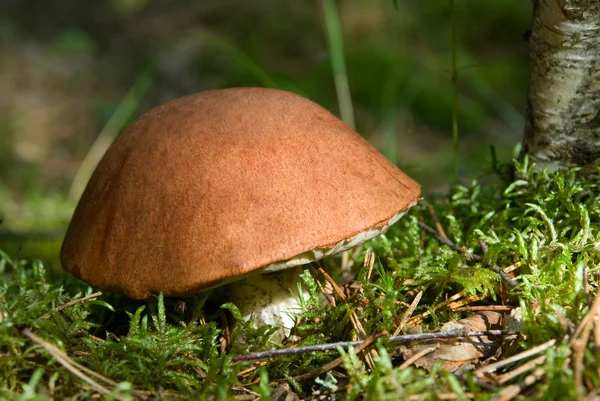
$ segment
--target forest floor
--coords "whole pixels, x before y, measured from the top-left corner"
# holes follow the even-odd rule
[[[35,259],[20,260],[0,251],[0,398],[12,400],[107,399],[323,400],[327,399],[426,400],[598,399],[600,384],[600,297],[598,293],[600,274],[600,167],[552,172],[538,169],[527,160],[498,168],[490,179],[467,186],[452,186],[448,194],[426,195],[424,200],[386,233],[350,253],[349,258],[333,257],[307,267],[302,279],[311,297],[300,299],[302,307],[291,337],[281,344],[269,341],[270,326],[256,327],[245,321],[231,327],[230,319],[242,320],[235,305],[224,302],[219,288],[188,299],[157,299],[147,303],[99,292]],[[333,344],[318,351],[305,347]],[[233,341],[243,336],[246,342]]]

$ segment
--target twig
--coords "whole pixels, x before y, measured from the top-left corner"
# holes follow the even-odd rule
[[[522,262],[519,261],[509,266],[502,269],[507,274],[512,272],[516,270],[520,267],[522,266]]]
[[[330,305],[335,308],[337,304],[335,297],[319,280],[315,280],[319,289],[329,304]]]
[[[588,312],[581,320],[573,332],[570,342],[571,347],[576,341],[581,334],[586,329],[592,324],[595,317],[598,313],[600,309],[600,291],[596,297],[591,307]]]
[[[600,348],[600,317],[599,317],[594,320],[594,329],[593,327],[594,333],[594,345],[598,348]]]
[[[556,344],[556,339],[552,339],[544,343],[525,351],[518,354],[494,363],[487,365],[475,370],[474,375],[479,376],[484,374],[493,372],[498,369],[502,367],[506,366],[510,364],[542,353]]]
[[[235,391],[238,391],[243,392],[256,397],[260,397],[260,394],[257,393],[251,390],[241,386],[232,386],[231,389]]]
[[[421,221],[417,221],[419,227],[433,236],[437,240],[441,243],[448,246],[452,249],[458,252],[463,252],[460,247],[446,237],[441,236],[436,230]],[[478,257],[481,261],[481,259],[478,255],[474,255],[476,262]]]
[[[348,302],[347,298],[341,289],[337,284],[333,278],[321,267],[319,266],[318,268],[319,272],[323,275],[325,279],[332,287],[337,295],[344,303]]]
[[[231,329],[229,324],[229,320],[224,310],[219,309],[219,313],[221,318],[221,322],[223,329],[223,331],[220,336],[221,340],[221,351],[222,353],[226,352],[231,349]]]
[[[400,370],[404,369],[411,365],[419,359],[420,359],[426,355],[435,351],[439,348],[439,344],[436,346],[434,346],[426,348],[418,352],[402,363],[398,368]]]
[[[89,337],[93,340],[97,342],[104,343],[105,341],[105,340],[96,336],[89,334]]]
[[[333,288],[335,292],[338,296],[344,303],[348,303],[348,300],[342,290],[333,279],[322,267],[318,267],[320,273],[324,276],[326,280]],[[352,311],[350,318],[352,325],[357,333],[361,341],[367,340],[368,336],[362,325],[358,316],[355,311]],[[369,368],[373,369],[375,365],[374,361],[372,358],[377,356],[376,350],[372,350],[371,354],[365,353],[364,357],[367,364]]]
[[[498,266],[497,265],[493,265],[489,267],[491,268],[490,269],[498,274],[505,283],[507,285],[513,290],[517,290],[518,288],[518,282],[512,278],[506,273]]]
[[[431,204],[427,203],[427,205],[428,211],[433,221],[437,231],[441,237],[446,238],[448,238],[435,212],[435,210]]]
[[[480,238],[478,242],[482,250],[482,252],[485,256],[489,250],[489,247],[486,242],[481,239]]]
[[[474,295],[466,298],[461,299],[451,303],[447,304],[447,309],[453,311],[459,308],[474,302],[480,301],[481,299],[478,295]]]
[[[468,379],[465,375],[461,374],[455,374],[455,377],[462,382],[470,386],[470,382],[475,384],[482,389],[487,390],[485,391],[495,392],[497,389],[497,387],[481,379],[474,377],[468,377]]]
[[[546,358],[546,355],[542,355],[529,361],[522,365],[517,368],[513,369],[505,374],[502,375],[496,379],[498,384],[504,384],[516,377],[535,368],[540,365],[543,364]]]
[[[94,299],[102,295],[102,292],[97,292],[92,294],[85,297],[76,299],[68,302],[55,308],[54,311],[55,313],[75,304],[89,300]],[[48,312],[41,316],[40,315],[40,319],[46,319],[51,317],[52,312]]]
[[[583,398],[584,394],[582,390],[583,384],[583,371],[585,351],[591,334],[592,332],[594,320],[600,311],[600,292],[596,297],[587,313],[576,328],[572,337],[569,343],[571,347],[574,357],[572,362],[574,374],[575,384],[581,398]]]
[[[293,378],[297,381],[308,380],[319,376],[339,366],[343,363],[343,357],[338,357],[330,362],[314,370],[299,376]],[[387,332],[381,332],[369,337],[365,340],[353,348],[356,354],[363,351],[375,343],[377,339],[387,335]]]
[[[583,288],[584,292],[586,295],[586,300],[588,308],[592,309],[592,299],[590,291],[588,278],[589,274],[589,267],[585,266],[583,273],[584,274],[583,281]]]
[[[590,330],[585,330],[582,334],[581,338],[573,343],[571,347],[573,355],[572,364],[575,384],[577,392],[579,393],[580,399],[584,398],[585,393],[586,392],[582,391],[583,387],[583,377],[584,361],[585,353],[591,332],[591,324],[588,329]]]
[[[256,363],[250,367],[241,371],[237,374],[238,378],[242,378],[246,376],[250,373],[261,367],[266,365],[266,362],[258,362],[260,363]]]
[[[28,328],[25,328],[20,332],[27,338],[43,347],[53,357],[68,370],[85,382],[89,384],[94,391],[105,394],[109,394],[110,392],[107,388],[101,385],[85,374],[94,377],[110,386],[115,387],[118,383],[84,366],[73,360],[66,354],[53,344],[36,335]],[[144,398],[153,394],[145,391],[137,390],[132,390],[131,393],[137,397]],[[123,398],[117,396],[116,399],[119,400]],[[104,389],[108,393],[103,393]]]
[[[393,333],[393,336],[397,336],[405,327],[414,312],[420,301],[424,292],[424,291],[421,290],[415,297],[413,301],[403,316],[403,317],[400,323]]]
[[[368,266],[368,271],[366,277],[366,281],[370,281],[375,261],[375,256],[373,252],[369,249],[365,252],[364,266]]]
[[[436,310],[446,306],[454,301],[459,299],[464,296],[464,291],[462,291],[456,294],[455,294],[446,300],[438,304],[434,305],[432,309]],[[425,319],[425,318],[431,314],[429,310],[411,318],[408,323],[408,326],[413,326],[419,323]]]
[[[420,233],[420,248],[423,249],[424,249],[425,245],[426,232],[423,230],[421,230]],[[419,223],[422,223],[423,221],[423,216],[419,216],[418,219]]]
[[[487,306],[484,305],[480,306],[465,306],[452,309],[454,312],[465,311],[498,311],[505,312],[512,311],[515,307],[500,305],[491,305]]]
[[[473,399],[474,395],[469,392],[465,392],[463,398],[463,394],[449,393],[443,393],[435,394],[435,399],[442,401],[451,401],[459,399],[464,399],[464,397],[469,399]],[[423,399],[422,394],[409,395],[408,400],[411,401],[417,401]]]
[[[153,399],[156,397],[156,393],[152,391],[144,390],[134,390],[130,392],[138,398],[149,398]],[[170,391],[163,391],[159,394],[164,397],[168,397],[168,399],[186,399],[190,397]],[[82,384],[77,384],[78,387],[88,391],[92,391],[96,390],[92,387]]]
[[[516,397],[525,389],[531,386],[540,380],[545,374],[545,370],[542,368],[538,368],[530,375],[525,378],[522,383],[517,384],[509,386],[502,391],[498,396],[493,398],[492,400],[497,401],[509,401]]]
[[[342,259],[340,267],[340,271],[343,272],[348,272],[350,271],[349,264],[350,257],[349,256],[349,250],[346,250],[342,252]]]
[[[110,390],[95,381],[73,366],[73,362],[70,358],[54,345],[48,342],[42,338],[36,335],[28,328],[24,328],[21,332],[25,337],[41,346],[43,348],[65,368],[91,386],[97,392],[106,395],[110,395]],[[118,399],[123,399],[120,397],[115,397]]]
[[[294,355],[310,352],[319,352],[335,350],[339,347],[346,349],[351,346],[357,346],[364,341],[352,341],[350,342],[340,342],[316,345],[300,347],[280,349],[250,353],[236,356],[233,359],[234,362],[271,358],[283,356]],[[520,333],[516,331],[502,330],[495,330],[477,331],[466,333],[463,331],[456,331],[428,333],[412,334],[389,337],[388,343],[404,343],[414,341],[421,341],[425,340],[470,337],[497,336],[514,335]]]

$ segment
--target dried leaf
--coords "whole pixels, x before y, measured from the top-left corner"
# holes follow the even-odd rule
[[[400,351],[406,360],[414,355],[434,345],[438,345],[435,351],[431,352],[414,362],[415,366],[429,370],[439,361],[443,361],[443,369],[448,370],[453,370],[469,362],[474,362],[480,359],[489,357],[494,354],[500,345],[499,340],[492,340],[487,337],[465,337],[449,339],[436,339],[424,341],[417,344],[400,347]],[[469,333],[467,332],[499,329],[502,325],[502,314],[495,312],[488,311],[476,313],[458,321],[448,322],[441,327],[438,332],[455,331]]]

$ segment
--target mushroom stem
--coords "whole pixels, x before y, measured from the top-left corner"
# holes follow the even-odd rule
[[[302,266],[267,274],[257,275],[229,284],[227,290],[229,298],[240,310],[245,320],[253,319],[256,325],[266,324],[279,328],[270,338],[274,341],[280,342],[288,336],[295,323],[294,315],[301,310],[298,300],[298,283],[301,283],[300,275],[303,270]],[[307,292],[303,289],[303,297],[308,297]]]

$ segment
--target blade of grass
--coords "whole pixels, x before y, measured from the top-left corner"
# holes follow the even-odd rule
[[[336,4],[336,0],[321,0],[326,36],[327,36],[329,52],[339,108],[342,121],[355,130],[355,120],[345,62],[342,30],[338,10]],[[344,251],[344,255],[348,256],[348,251]]]
[[[229,56],[233,62],[240,66],[251,74],[264,86],[269,88],[293,91],[295,93],[302,95],[304,95],[300,89],[289,81],[280,79],[275,80],[263,69],[258,65],[247,55],[241,50],[225,39],[219,36],[212,34],[203,34],[197,39],[204,41],[211,46]]]
[[[458,184],[459,175],[459,171],[458,148],[459,144],[458,121],[458,78],[457,55],[456,23],[454,0],[450,0],[450,17],[451,55],[452,83],[453,90],[452,95],[452,126],[454,170],[454,182]]]
[[[273,79],[251,59],[238,48],[227,41],[215,35],[203,35],[202,38],[210,44],[210,45],[226,54],[236,63],[241,66],[249,72],[264,86],[270,88],[278,88],[279,86],[277,82]]]
[[[398,132],[396,99],[398,94],[398,87],[397,83],[398,79],[396,69],[391,70],[382,89],[382,96],[381,107],[383,111],[382,131],[384,143],[382,150],[384,154],[391,162],[395,164],[398,162],[397,151],[397,134]]]
[[[351,98],[345,62],[342,31],[341,24],[335,0],[322,0],[321,2],[324,19],[325,30],[327,38],[330,57],[336,90],[341,119],[349,126],[354,129],[355,125],[354,113]]]
[[[100,133],[91,147],[79,168],[71,185],[68,196],[72,200],[77,201],[81,195],[88,181],[107,149],[124,127],[134,112],[138,109],[139,105],[151,86],[154,67],[153,62],[151,65],[140,74],[126,95],[122,100]]]
[[[44,348],[53,358],[65,368],[83,381],[92,386],[93,390],[101,394],[108,395],[110,394],[110,390],[83,373],[73,365],[73,361],[64,353],[53,344],[48,342],[36,335],[28,328],[24,328],[21,333],[30,340]],[[117,397],[117,399],[121,399],[121,397]]]

